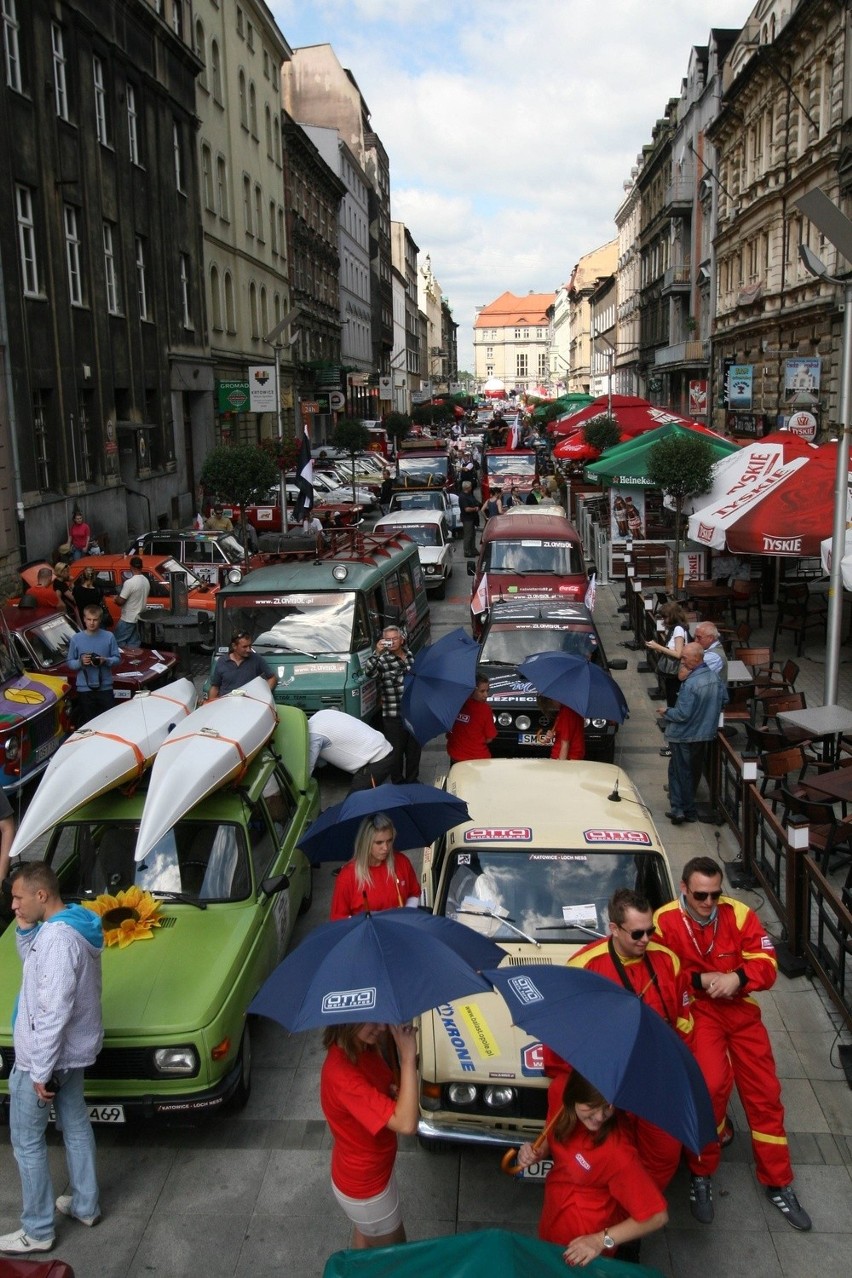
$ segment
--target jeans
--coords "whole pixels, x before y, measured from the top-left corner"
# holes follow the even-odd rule
[[[463,519],[463,554],[465,558],[474,558],[476,554],[476,536],[478,525],[478,520]]]
[[[84,692],[78,692],[77,701],[77,725],[81,726],[93,718],[109,710],[116,704],[113,689],[111,687],[106,689],[91,689]]]
[[[137,622],[128,622],[120,620],[116,623],[114,630],[114,636],[118,646],[141,647],[141,639]]]
[[[669,740],[668,745],[671,751],[668,772],[669,796],[672,812],[678,816],[696,818],[696,791],[700,779],[706,742],[701,741],[693,742],[675,741]]]
[[[50,1105],[37,1097],[30,1074],[15,1067],[10,1076],[10,1118],[11,1140],[21,1179],[23,1203],[21,1225],[29,1236],[38,1240],[54,1238],[54,1192],[49,1170],[47,1145],[45,1137]],[[84,1070],[56,1070],[56,1077],[61,1085],[52,1102],[57,1112],[57,1126],[62,1133],[71,1188],[73,1213],[80,1217],[93,1217],[100,1214],[95,1162],[95,1141],[84,1098]]]
[[[394,783],[415,783],[418,779],[419,767],[421,755],[421,747],[413,735],[408,732],[402,719],[397,716],[384,716],[382,720],[382,732],[393,748],[393,767],[391,779]]]

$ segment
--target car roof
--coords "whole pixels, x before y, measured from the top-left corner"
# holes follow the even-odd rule
[[[369,545],[362,560],[356,559],[344,548],[338,554],[324,556],[320,559],[302,560],[290,563],[278,563],[249,572],[239,583],[226,586],[218,592],[223,599],[240,594],[256,595],[257,593],[306,590],[344,592],[367,587],[375,582],[377,576],[407,558],[418,558],[417,546],[407,540],[396,544],[389,542],[386,553],[371,555]],[[346,580],[338,581],[332,575],[333,568],[343,563],[348,569]]]
[[[68,619],[63,609],[40,606],[28,606],[20,604],[8,603],[2,607],[2,619],[11,631],[22,630],[50,619],[57,618]],[[24,589],[22,597],[29,593]]]
[[[435,509],[409,509],[405,510],[395,511],[383,516],[376,522],[374,531],[378,532],[385,526],[394,526],[416,524],[439,524],[445,521],[445,512]]]
[[[482,541],[509,540],[525,536],[549,540],[558,540],[581,545],[581,539],[575,527],[564,515],[531,515],[525,512],[515,513],[512,510],[495,518],[489,519],[482,536]]]

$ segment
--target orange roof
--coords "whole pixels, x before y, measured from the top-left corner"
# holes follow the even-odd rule
[[[555,293],[531,293],[521,296],[515,295],[507,291],[490,304],[482,308],[475,320],[475,328],[490,327],[506,327],[519,325],[532,326],[544,326],[549,322],[545,311],[555,303]]]

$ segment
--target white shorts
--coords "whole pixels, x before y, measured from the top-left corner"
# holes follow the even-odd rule
[[[353,1198],[341,1193],[332,1180],[332,1189],[337,1200],[350,1220],[364,1237],[378,1237],[395,1232],[402,1224],[402,1215],[398,1187],[394,1171],[387,1186],[380,1194],[365,1199]]]

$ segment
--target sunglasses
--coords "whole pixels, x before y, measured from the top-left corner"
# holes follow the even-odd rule
[[[691,891],[690,894],[697,902],[706,902],[707,900],[718,901],[723,893],[720,889],[713,891]]]
[[[656,927],[652,926],[649,928],[640,929],[628,931],[628,934],[633,941],[637,942],[646,936],[649,939],[653,937],[656,931]],[[622,925],[616,925],[622,930],[627,931]]]

